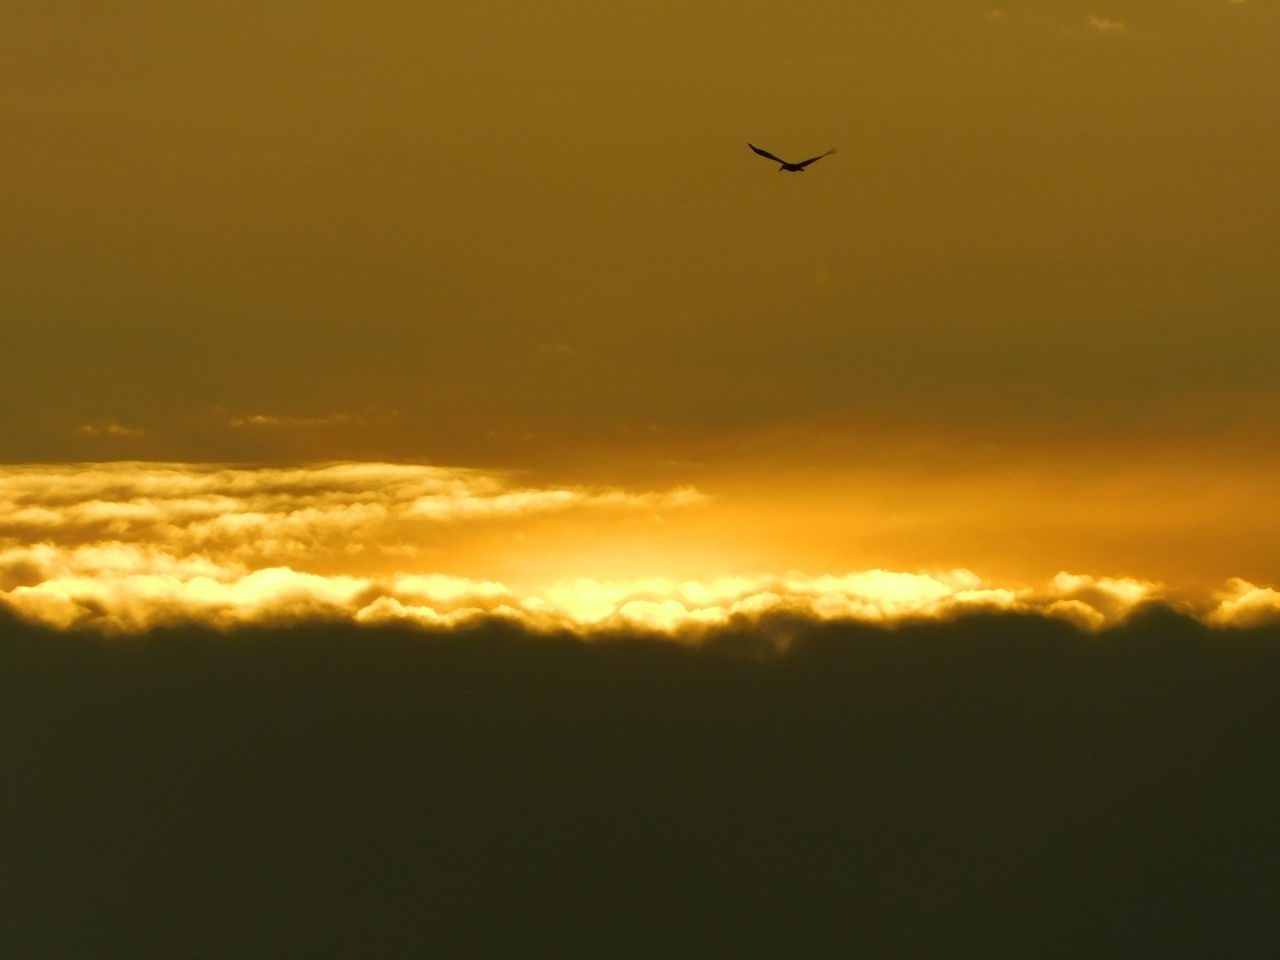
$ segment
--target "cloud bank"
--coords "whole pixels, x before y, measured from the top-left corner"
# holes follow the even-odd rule
[[[0,802],[6,893],[0,904],[6,946],[18,957],[186,956],[197,942],[202,956],[343,958],[368,951],[392,958],[523,956],[531,943],[557,943],[557,956],[1042,957],[1254,958],[1280,954],[1274,866],[1280,845],[1274,732],[1280,728],[1280,628],[1220,630],[1157,607],[1094,635],[1053,617],[993,613],[888,626],[783,617],[725,631],[699,647],[631,633],[587,642],[571,634],[538,635],[495,620],[435,635],[415,628],[334,623],[220,632],[183,626],[118,643],[11,622],[0,610],[0,749],[7,780]],[[779,656],[762,649],[782,625],[793,640]]]
[[[0,480],[0,603],[26,620],[55,627],[131,632],[179,622],[225,627],[321,618],[367,624],[404,623],[443,630],[486,618],[506,618],[531,629],[588,632],[635,628],[695,638],[725,624],[780,615],[881,623],[923,618],[946,618],[978,610],[1044,613],[1093,629],[1117,622],[1147,603],[1171,599],[1159,584],[1138,579],[1063,573],[1039,586],[996,584],[965,568],[941,571],[753,572],[688,579],[661,577],[605,578],[586,570],[519,584],[456,572],[449,566],[450,545],[480,530],[495,550],[508,549],[547,517],[574,518],[589,539],[605,517],[640,514],[657,522],[700,507],[708,498],[693,488],[641,491],[571,486],[520,486],[509,476],[468,469],[409,464],[345,463],[269,468],[126,462],[10,468]],[[1199,611],[1211,623],[1258,623],[1280,614],[1280,592],[1237,579]]]

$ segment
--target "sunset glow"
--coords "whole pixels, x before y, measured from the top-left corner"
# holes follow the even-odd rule
[[[0,483],[0,601],[23,617],[52,626],[127,632],[186,622],[222,627],[323,618],[369,623],[408,622],[439,629],[487,617],[507,618],[537,630],[599,631],[637,628],[694,638],[706,627],[780,614],[877,622],[949,617],[975,610],[1041,612],[1093,628],[1117,622],[1144,603],[1162,600],[1185,606],[1215,623],[1254,622],[1280,613],[1280,593],[1237,579],[1205,596],[1178,595],[1151,581],[1062,572],[1042,583],[1001,583],[966,569],[910,571],[701,569],[696,577],[672,578],[657,570],[622,578],[595,576],[563,543],[566,529],[597,547],[638,519],[659,544],[669,523],[717,509],[715,499],[691,487],[636,492],[588,487],[529,487],[501,474],[405,464],[355,463],[257,469],[179,464],[104,463],[15,468]],[[533,567],[511,554],[540,553],[548,542],[562,545],[536,576],[507,576]],[[643,563],[682,561],[651,551]],[[477,575],[487,565],[496,576]]]
[[[1280,0],[484,0],[8,2],[0,4],[0,814],[0,943],[14,960],[563,957],[1273,960],[1280,955],[1280,733],[1280,57]]]

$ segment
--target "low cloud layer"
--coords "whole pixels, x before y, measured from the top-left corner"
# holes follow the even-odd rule
[[[574,519],[590,538],[596,524],[611,516],[639,514],[656,524],[704,504],[707,497],[692,488],[640,492],[575,486],[522,486],[505,476],[474,470],[408,464],[352,463],[261,469],[184,464],[114,463],[11,468],[0,482],[0,603],[27,620],[51,626],[131,632],[174,623],[201,623],[221,627],[322,618],[365,623],[402,623],[442,629],[497,616],[536,630],[596,631],[637,628],[693,638],[724,624],[782,614],[818,619],[880,622],[949,617],[976,610],[1040,612],[1093,629],[1117,622],[1145,604],[1171,598],[1159,584],[1139,579],[1062,573],[1042,585],[996,584],[969,570],[738,573],[697,578],[604,577],[589,568],[517,585],[500,577],[461,575],[449,566],[446,548],[463,532],[478,528],[502,547],[518,543],[530,526],[551,517]],[[1196,611],[1211,623],[1257,623],[1280,615],[1280,592],[1236,579]]]
[[[257,566],[286,564],[336,550],[348,553],[406,546],[426,539],[441,524],[488,519],[512,520],[573,511],[666,509],[696,504],[702,495],[691,489],[636,494],[613,489],[522,487],[505,476],[469,469],[386,463],[340,463],[288,468],[248,468],[168,463],[121,463],[9,467],[0,482],[0,535],[9,546],[37,542],[63,548],[102,544],[125,549],[138,545],[184,558],[194,554]]]
[[[541,942],[567,957],[642,956],[1267,958],[1280,955],[1274,863],[1280,850],[1274,732],[1280,728],[1280,627],[1216,630],[1158,607],[1094,635],[1050,617],[998,613],[885,627],[780,616],[721,630],[696,647],[630,631],[594,643],[490,621],[447,633],[340,623],[220,632],[181,627],[120,643],[13,623],[0,611],[0,755],[7,761],[0,805],[7,896],[0,898],[0,921],[13,957],[187,956],[196,942],[207,956],[339,958],[377,948],[378,957],[520,956]],[[770,652],[777,630],[791,631],[785,652]]]

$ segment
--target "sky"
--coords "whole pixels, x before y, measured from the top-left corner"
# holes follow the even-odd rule
[[[1273,0],[362,0],[5,0],[0,14],[0,671],[0,941],[23,957],[528,956],[741,956],[1273,958],[1280,955],[1276,750],[1280,719],[1280,389],[1280,190],[1280,5]],[[836,150],[800,173],[780,172],[748,142],[793,161]]]
[[[50,623],[130,628],[190,608],[196,566],[230,593],[214,618],[253,608],[254,575],[304,578],[353,617],[370,606],[342,591],[423,576],[497,585],[524,613],[573,587],[578,618],[600,623],[637,599],[664,607],[663,622],[718,616],[748,596],[792,598],[794,584],[825,583],[832,616],[869,592],[841,578],[873,574],[922,578],[917,613],[960,591],[1034,608],[1079,601],[1075,584],[1125,584],[1126,596],[1190,598],[1207,617],[1244,597],[1275,599],[1277,386],[1280,231],[1277,6],[1258,0],[1039,0],[1035,3],[653,2],[423,5],[404,2],[135,3],[8,3],[0,17],[0,114],[4,127],[0,316],[9,363],[0,391],[5,604]],[[791,160],[838,150],[801,174],[782,173],[747,149],[748,140]],[[1065,610],[1094,623],[1113,617],[1111,601]],[[465,506],[431,515],[439,481]],[[397,604],[424,608],[420,595],[387,588]]]

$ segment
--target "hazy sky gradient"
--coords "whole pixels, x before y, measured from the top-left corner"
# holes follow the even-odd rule
[[[19,957],[521,956],[546,943],[559,955],[1277,958],[1280,683],[1280,268],[1280,0],[365,0],[5,0],[0,10],[0,691],[0,940]],[[795,176],[750,153],[748,140],[789,159],[839,151]]]
[[[1134,489],[1153,491],[1165,521],[1203,502],[1205,488],[1246,494],[1275,474],[1257,453],[1275,441],[1280,247],[1278,6],[1257,0],[1039,0],[1033,3],[583,3],[431,5],[405,3],[141,3],[9,4],[0,18],[0,120],[5,128],[0,314],[11,364],[0,386],[0,457],[12,461],[137,458],[241,461],[376,458],[519,468],[595,481],[706,485],[708,475],[759,495],[794,477],[776,505],[825,482],[831,511],[864,485],[870,460],[884,490],[917,490],[911,511],[933,498],[1002,504],[1009,474],[1080,478],[1095,526],[1129,513]],[[800,176],[779,173],[745,148],[748,139],[789,158],[840,149]],[[846,561],[941,562],[940,550],[899,551],[866,543]],[[1254,522],[1222,505],[1231,523],[1199,530],[1199,555],[1217,533]],[[1048,488],[1030,484],[1024,503],[1043,506]]]

